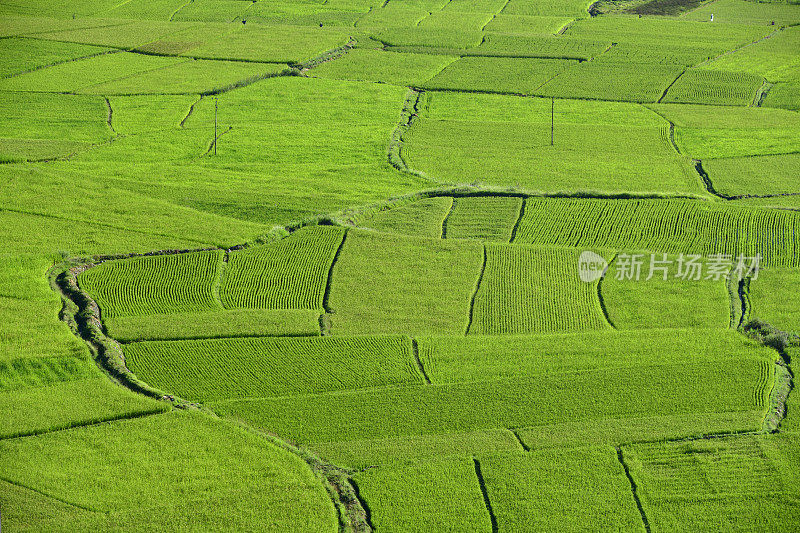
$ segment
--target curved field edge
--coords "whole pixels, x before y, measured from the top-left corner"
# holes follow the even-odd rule
[[[200,406],[159,390],[142,381],[126,366],[124,354],[118,342],[106,335],[100,317],[100,310],[96,302],[77,283],[77,275],[107,258],[100,257],[90,261],[72,260],[53,267],[49,274],[52,287],[61,295],[63,306],[60,317],[76,335],[83,339],[90,348],[96,362],[111,380],[139,394],[171,404],[174,408],[198,410],[215,417],[212,412]],[[340,532],[372,531],[366,520],[366,514],[347,473],[342,469],[326,463],[310,452],[302,450],[275,436],[258,431],[244,424],[240,424],[245,430],[266,438],[283,450],[299,457],[306,463],[328,494],[337,512]],[[187,253],[194,250],[167,250],[160,254]],[[157,252],[149,255],[161,255]]]

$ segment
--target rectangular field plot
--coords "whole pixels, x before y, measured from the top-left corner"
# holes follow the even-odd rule
[[[799,465],[796,452],[798,443],[797,437],[786,435],[746,435],[718,439],[668,443],[638,444],[623,448],[624,456],[630,466],[630,472],[636,484],[643,508],[654,530],[679,530],[687,527],[700,530],[782,530],[789,524],[800,522],[800,507],[797,496],[799,489],[796,474]]]
[[[576,65],[576,61],[553,59],[505,58],[474,57],[463,57],[423,84],[424,88],[439,90],[455,90],[519,94],[534,94],[543,85],[555,76],[571,66]]]
[[[760,271],[757,279],[751,280],[749,288],[750,314],[751,319],[757,318],[780,330],[800,335],[800,301],[798,287],[800,283],[800,273],[795,269],[777,268],[775,269],[765,269]]]
[[[608,39],[609,41],[659,45],[681,44],[705,47],[711,46],[721,48],[721,51],[736,48],[755,41],[771,33],[775,27],[744,24],[711,24],[707,22],[691,21],[668,17],[602,16],[578,21],[567,29],[564,36],[597,39]]]
[[[414,27],[406,28],[397,28],[390,27],[386,29],[376,30],[369,34],[372,38],[388,46],[399,47],[415,47],[419,53],[424,53],[424,48],[451,49],[462,50],[478,46],[483,40],[484,34],[480,31],[462,31],[442,29],[434,30]],[[358,22],[357,28],[361,28],[361,22]]]
[[[576,60],[581,59],[588,59],[601,54],[610,46],[611,42],[556,37],[530,36],[514,34],[511,35],[488,33],[479,47],[466,51],[470,55],[495,55],[499,56],[568,59]]]
[[[332,313],[331,333],[338,335],[385,333],[429,334],[463,334],[468,323],[470,299],[481,268],[482,250],[478,243],[444,241],[413,238],[350,229],[333,270],[329,306]]]
[[[661,101],[665,103],[690,103],[720,105],[732,105],[747,106],[753,101],[758,90],[764,82],[763,77],[745,73],[697,69],[689,69],[670,87]]]
[[[557,524],[559,531],[585,531],[588,525],[602,531],[645,531],[625,471],[611,446],[570,450],[566,453],[560,450],[540,451],[493,456],[479,459],[489,501],[496,516],[498,531],[545,531]]]
[[[298,309],[322,309],[327,278],[331,264],[344,236],[344,229],[336,227],[315,226],[301,229],[288,237],[267,245],[250,247],[230,253],[220,289],[220,299],[225,308]]]
[[[770,38],[721,56],[701,67],[721,70],[747,72],[762,76],[771,82],[784,81],[796,75],[800,58],[798,58],[797,51],[800,46],[800,27],[783,28],[779,33],[773,34]]]
[[[172,66],[187,60],[183,58],[159,57],[120,52],[60,64],[47,68],[0,80],[0,90],[48,92],[76,92],[87,87],[149,71]]]
[[[446,221],[443,233],[443,237],[455,239],[473,239],[485,241],[491,241],[510,242],[512,235],[513,229],[521,213],[523,199],[516,197],[490,197],[464,197],[454,198],[452,211]]]
[[[105,318],[104,323],[108,335],[121,342],[148,340],[197,339],[206,338],[274,336],[320,336],[320,327],[319,320],[322,310],[290,309],[267,310],[257,309],[236,309],[188,313],[184,312],[141,316],[125,316],[117,318]]]
[[[800,241],[797,228],[800,218],[794,212],[764,209],[751,209],[686,200],[633,200],[539,199],[529,198],[514,243],[565,246],[581,248],[608,248],[620,250],[651,250],[668,253],[723,254],[754,256],[761,253],[763,266],[797,266]]]
[[[555,34],[573,19],[567,16],[536,16],[499,14],[488,23],[484,29],[488,32],[493,32],[517,34]]]
[[[427,97],[428,107],[403,137],[402,155],[410,167],[441,179],[456,183],[473,182],[519,188],[523,190],[549,192],[579,191],[701,193],[701,182],[691,161],[677,154],[669,139],[669,123],[654,113],[633,104],[558,99],[554,104],[545,99],[479,94],[435,93]],[[555,115],[554,133],[551,138],[551,110]],[[587,153],[602,153],[604,157],[587,157]]]
[[[190,60],[170,67],[146,72],[123,79],[113,81],[85,88],[81,92],[93,94],[170,94],[207,93],[231,87],[239,83],[247,82],[276,75],[286,69],[286,64],[257,64],[235,61]]]
[[[719,360],[690,363],[635,365],[626,368],[549,374],[532,377],[481,382],[392,387],[377,391],[365,390],[271,399],[244,399],[210,404],[219,415],[240,420],[300,443],[333,442],[502,428],[535,426],[601,419],[683,414],[765,410],[766,397],[772,386],[770,371],[774,363],[762,353],[757,357],[752,355],[726,359],[721,373]]]
[[[703,161],[703,167],[708,174],[715,188],[719,193],[731,196],[746,195],[776,195],[800,193],[800,153],[790,154],[756,156],[733,158],[710,159]]]
[[[462,458],[449,460],[440,460],[414,465],[381,467],[367,470],[354,476],[360,495],[370,510],[371,521],[377,530],[414,532],[437,531],[492,531],[492,523],[484,501],[472,458]]]
[[[666,89],[681,73],[683,69],[679,66],[656,63],[620,63],[585,61],[566,70],[535,91],[537,95],[564,98],[591,99],[636,102],[657,102]]]
[[[619,267],[619,258],[612,261],[607,275],[600,284],[600,294],[611,324],[618,329],[667,328],[728,328],[731,324],[731,296],[726,286],[725,278],[706,280],[703,274],[699,280],[677,278],[680,261],[678,256],[642,253],[635,261],[642,261],[640,277],[630,279]],[[626,267],[634,263],[631,255],[624,258]]]
[[[800,138],[797,134],[800,129],[800,115],[794,112],[779,109],[741,107],[728,107],[722,112],[717,106],[657,104],[649,107],[675,124],[675,140],[681,152],[687,156],[698,159],[778,154],[800,151]]]
[[[330,61],[315,67],[311,74],[316,77],[368,81],[387,83],[406,86],[411,85],[420,85],[438,73],[457,58],[448,56],[407,53],[386,52],[374,50],[355,49],[334,61]]]
[[[575,18],[588,18],[588,12],[587,10],[589,5],[586,0],[510,0],[506,6],[502,11],[503,14],[515,15],[568,15]]]
[[[444,222],[451,210],[453,203],[453,197],[434,197],[415,201],[411,203],[401,205],[377,212],[360,224],[361,226],[383,232],[422,237],[439,238],[442,234]]]
[[[191,55],[207,59],[222,59],[285,63],[299,62],[319,56],[326,51],[348,43],[349,34],[347,28],[314,28],[312,32],[307,28],[296,26],[279,25],[275,26],[249,25],[238,31],[227,34],[224,38],[191,51]]]
[[[485,269],[478,290],[475,295],[470,334],[505,334],[538,333],[557,331],[578,331],[609,328],[598,299],[597,283],[585,283],[580,280],[577,270],[579,251],[570,249],[544,248],[487,244]]]
[[[0,41],[0,77],[7,77],[40,68],[81,58],[104,53],[112,49],[79,44],[55,42],[25,38],[10,38]]]
[[[331,463],[355,469],[384,464],[392,464],[448,457],[469,457],[477,454],[484,455],[506,452],[519,451],[522,447],[513,432],[506,429],[490,429],[480,431],[408,436],[378,439],[320,443],[313,445],[313,451]]]
[[[764,412],[763,408],[751,411],[741,411],[725,413],[703,413],[636,417],[619,419],[609,418],[590,421],[574,422],[517,429],[515,431],[526,447],[533,450],[547,448],[560,449],[591,445],[618,445],[638,442],[678,440],[684,438],[701,438],[707,435],[752,432],[757,432],[763,430]]]
[[[79,276],[79,285],[92,296],[101,308],[104,318],[157,314],[176,312],[219,310],[221,306],[215,299],[213,288],[217,282],[224,253],[219,250],[215,251],[165,255],[108,261],[87,270]]]
[[[743,0],[720,0],[710,5],[703,5],[683,15],[686,20],[708,21],[713,13],[715,23],[722,23],[751,24],[769,26],[773,23],[778,26],[795,24],[800,23],[800,7],[787,2],[760,2],[756,3]]]
[[[694,330],[677,330],[622,331],[618,332],[609,330],[559,334],[449,337],[423,337],[418,340],[419,357],[432,383],[439,384],[531,377],[606,369],[625,371],[637,365],[682,364],[705,361],[723,360],[728,357],[755,356],[770,360],[772,353],[744,339],[734,331]]]
[[[428,29],[445,29],[465,31],[480,31],[493,19],[493,13],[483,12],[462,12],[458,13],[449,11],[439,11],[431,14],[420,21],[417,27]]]
[[[128,50],[193,26],[182,23],[172,23],[165,21],[139,21],[107,20],[98,23],[96,27],[91,27],[43,33],[32,33],[31,36],[40,39],[46,39],[55,41],[107,46],[123,50]]]
[[[138,377],[154,386],[191,400],[203,402],[248,397],[274,397],[410,383],[421,383],[422,379],[410,351],[410,341],[403,337],[364,337],[349,338],[237,338],[202,340],[142,342],[124,345],[127,364]]]
[[[91,521],[72,522],[77,514],[41,516],[42,508],[21,518],[19,509],[3,514],[3,526],[21,530],[54,531],[67,529],[108,530],[123,528],[120,524],[148,524],[157,531],[220,528],[234,530],[247,529],[255,521],[268,523],[274,531],[310,531],[332,533],[338,530],[336,510],[319,480],[302,459],[260,436],[202,413],[173,411],[165,414],[54,432],[34,438],[4,440],[0,442],[0,454],[4,457],[0,477],[52,502],[68,502],[68,509],[86,510]],[[7,503],[4,484],[0,488],[0,502]]]

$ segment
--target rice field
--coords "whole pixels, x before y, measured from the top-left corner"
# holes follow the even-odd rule
[[[798,188],[800,7],[784,0],[638,0],[631,2],[576,0],[90,0],[0,1],[0,235],[0,458],[0,510],[8,531],[117,530],[235,530],[296,531],[791,531],[798,522],[797,347]],[[581,282],[583,251],[611,264],[604,278]],[[763,268],[743,282],[723,268],[758,254]],[[632,254],[642,254],[638,281],[624,272]],[[679,273],[697,254],[703,274]]]
[[[252,247],[230,253],[219,291],[221,304],[228,309],[254,308],[261,309],[321,309],[329,271],[335,255],[345,236],[343,229],[323,226],[317,226],[299,231],[295,234],[271,244]]]
[[[108,261],[87,270],[79,278],[80,286],[96,300],[103,312],[103,316],[108,318],[193,311],[218,310],[220,306],[214,295],[214,286],[218,281],[224,255],[222,251],[192,253],[164,255]]]
[[[578,259],[580,252],[572,249],[543,248],[487,244],[485,250],[485,266],[479,288],[475,294],[471,322],[468,332],[472,334],[513,334],[602,329],[609,327],[600,305],[596,283],[584,283],[577,276]]]
[[[399,337],[310,338],[239,338],[138,342],[125,345],[124,350],[129,367],[138,377],[192,401],[207,402],[249,397],[284,397],[340,390],[349,390],[423,381],[410,352],[410,340]]]

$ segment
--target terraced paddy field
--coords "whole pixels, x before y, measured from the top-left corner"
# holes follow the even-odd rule
[[[799,6],[789,1],[714,0],[347,0],[309,1],[59,0],[0,3],[0,232],[5,238],[0,260],[0,524],[10,531],[167,530],[398,532],[459,531],[795,531],[800,523],[797,362],[800,352],[800,162]]]

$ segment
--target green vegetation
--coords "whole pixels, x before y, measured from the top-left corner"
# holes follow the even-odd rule
[[[780,330],[800,335],[800,318],[796,287],[798,280],[798,274],[796,269],[780,268],[771,268],[760,271],[757,278],[750,281],[749,288],[749,301],[752,307],[749,311],[751,318],[757,318]]]
[[[361,496],[372,513],[372,522],[376,529],[391,531],[442,531],[491,530],[492,525],[484,504],[481,489],[475,473],[473,461],[469,458],[428,462],[416,465],[382,467],[365,471],[355,476]]]
[[[542,248],[526,246],[486,245],[486,261],[482,279],[474,298],[474,307],[469,334],[504,334],[539,333],[557,331],[576,331],[607,328],[608,324],[603,315],[597,296],[597,283],[584,283],[577,277],[577,270],[579,251],[572,249]]]
[[[794,228],[798,221],[795,213],[788,211],[757,209],[682,200],[645,200],[539,199],[529,198],[526,203],[525,213],[519,225],[514,243],[545,245],[633,250],[654,250],[670,253],[691,253],[706,256],[713,254],[729,254],[737,258],[740,253],[750,257],[761,254],[763,263],[773,266],[798,266],[796,233]]]
[[[638,259],[642,261],[639,279],[618,276],[618,264],[612,262],[608,275],[601,283],[601,295],[610,321],[617,329],[729,327],[731,319],[731,298],[726,287],[725,279],[705,279],[707,272],[699,280],[678,278],[679,257],[663,254],[643,254]]]
[[[223,257],[223,251],[212,251],[187,254],[162,255],[124,260],[108,261],[89,269],[79,277],[80,286],[94,296],[107,318],[177,312],[200,311],[219,309],[219,304],[215,301],[213,287],[218,279]]]
[[[389,235],[359,230],[349,230],[339,257],[333,268],[328,308],[331,314],[331,333],[337,335],[387,333],[430,334],[459,334],[464,332],[469,320],[469,307],[483,259],[482,247],[476,243],[454,242]]]
[[[231,310],[153,314],[141,316],[129,316],[105,318],[103,322],[109,335],[118,341],[125,342],[144,340],[163,340],[208,338],[274,336],[316,336],[320,334],[320,327],[319,323],[320,311],[313,309],[235,309]]]
[[[540,87],[576,62],[568,60],[513,58],[464,57],[450,65],[423,85],[426,89],[489,92],[520,94],[536,94]]]
[[[113,530],[436,531],[485,530],[791,530],[798,517],[797,363],[798,172],[800,92],[797,1],[592,0],[106,0],[0,1],[0,235],[5,245],[0,258],[0,512],[9,531]],[[760,276],[687,280],[675,276],[682,254],[701,254],[705,279],[708,262],[762,254]],[[592,249],[612,264],[604,280],[580,282],[579,256]],[[639,282],[615,276],[627,257],[644,253]],[[673,262],[667,278],[648,276],[650,254]]]
[[[226,308],[298,309],[321,309],[327,279],[331,264],[344,236],[344,232],[341,228],[317,226],[301,230],[290,236],[268,245],[251,247],[230,253],[220,289],[220,300]]]
[[[522,198],[506,197],[465,197],[453,199],[452,210],[446,220],[444,233],[446,238],[463,238],[490,241],[510,242],[512,235],[513,229],[519,217],[523,202]]]
[[[436,238],[441,237],[443,224],[450,212],[453,205],[453,199],[449,197],[435,197],[416,201],[412,203],[396,206],[376,213],[362,223],[363,226],[384,232],[406,235]]]
[[[210,404],[219,415],[243,421],[303,443],[326,442],[470,431],[493,428],[534,426],[560,423],[575,419],[599,421],[606,418],[708,412],[752,411],[765,408],[766,397],[771,387],[771,360],[752,356],[727,359],[721,373],[719,360],[675,364],[636,365],[623,369],[609,369],[480,382],[409,386],[292,397],[284,399],[246,399]]]
[[[676,153],[669,139],[669,124],[656,114],[634,104],[542,99],[478,94],[424,93],[427,97],[420,116],[404,136],[401,153],[410,167],[442,180],[457,183],[479,183],[546,192],[566,192],[587,191],[613,193],[623,191],[642,193],[683,194],[702,194],[703,188],[691,161]],[[602,153],[603,157],[586,158],[586,152]],[[551,139],[551,113],[555,115],[555,130]]]
[[[583,531],[589,523],[604,530],[644,530],[636,505],[630,495],[630,485],[613,447],[576,449],[565,453],[556,450],[538,451],[488,457],[480,462],[488,496],[497,519],[498,529],[502,531],[528,531],[545,530],[557,522],[563,531]]]
[[[705,530],[721,528],[762,529],[779,529],[798,520],[797,483],[796,471],[791,470],[797,467],[796,436],[780,435],[775,437],[755,436],[668,443],[639,444],[624,448],[625,455],[629,460],[631,474],[636,482],[644,510],[654,528],[676,530],[688,525]]]
[[[259,396],[284,396],[416,382],[422,379],[410,354],[408,340],[401,337],[356,337],[352,338],[266,338],[141,342],[125,345],[124,350],[129,367],[140,379],[190,400],[205,402],[226,399]]]
[[[35,521],[32,516],[20,516],[16,510],[3,514],[4,524],[10,527],[30,520],[35,528],[47,523],[60,530],[72,529],[76,526],[105,529],[123,528],[142,521],[159,528],[224,527],[234,529],[245,528],[255,520],[274,531],[338,531],[335,509],[317,479],[302,460],[259,436],[200,414],[172,412],[111,424],[102,424],[30,438],[0,441],[0,450],[5,459],[0,471],[3,480],[25,490],[25,496],[11,496],[25,502],[46,496],[58,515],[42,517],[46,522]],[[5,510],[8,494],[4,489],[0,495]],[[286,499],[286,489],[291,490],[292,498]],[[91,475],[92,483],[86,484],[86,475]],[[250,503],[255,500],[261,502],[254,508]],[[77,524],[64,521],[79,519]]]
[[[728,72],[712,70],[689,69],[672,85],[660,101],[667,102],[746,106],[752,102],[758,90],[764,82],[763,78],[749,74]]]

